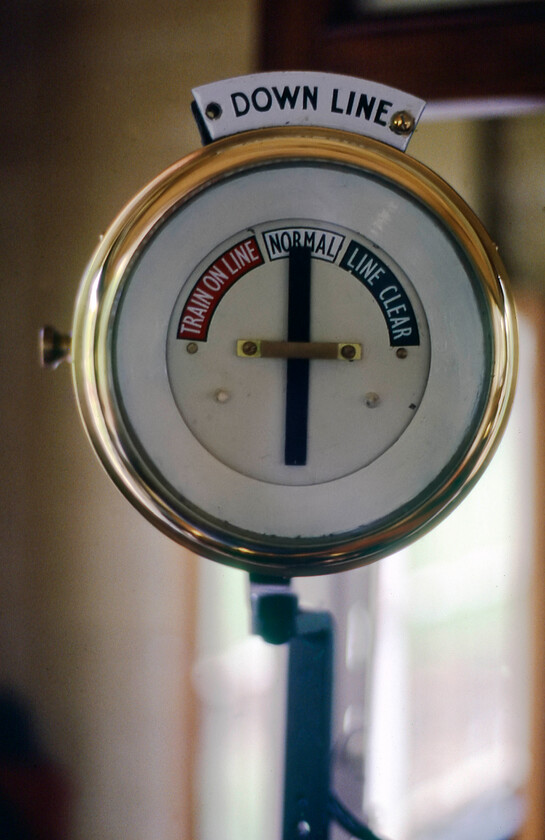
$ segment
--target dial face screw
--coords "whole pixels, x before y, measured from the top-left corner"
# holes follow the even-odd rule
[[[193,354],[197,353],[198,349],[198,346],[196,342],[189,342],[186,347],[186,349],[189,354]]]
[[[403,359],[407,358],[408,354],[407,348],[401,347],[396,350],[396,354],[397,358],[402,359]]]
[[[380,396],[375,392],[368,392],[365,396],[365,403],[367,407],[372,408],[377,407],[380,402]]]
[[[218,403],[223,404],[229,401],[230,397],[230,392],[222,388],[215,391],[214,397]]]
[[[215,102],[210,102],[205,109],[205,113],[208,119],[215,120],[219,119],[222,114],[222,109],[220,105]]]
[[[390,130],[397,135],[405,135],[409,134],[414,130],[415,124],[415,118],[407,111],[399,111],[393,115],[390,121]]]

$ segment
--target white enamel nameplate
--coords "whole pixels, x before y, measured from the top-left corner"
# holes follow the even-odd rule
[[[193,89],[194,103],[205,139],[212,140],[249,130],[290,125],[310,125],[340,129],[374,138],[402,150],[406,147],[425,106],[424,101],[395,88],[348,76],[315,72],[295,71],[255,74],[228,79]]]

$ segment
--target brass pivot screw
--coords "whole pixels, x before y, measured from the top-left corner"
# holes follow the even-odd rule
[[[399,111],[393,115],[390,121],[390,130],[398,135],[403,135],[410,134],[413,130],[415,126],[415,120],[412,114],[407,111]]]
[[[243,353],[247,356],[252,356],[256,354],[258,349],[256,343],[252,341],[247,341],[243,343],[242,349]]]
[[[350,361],[356,358],[356,349],[353,345],[347,344],[341,348],[341,354],[343,358]]]

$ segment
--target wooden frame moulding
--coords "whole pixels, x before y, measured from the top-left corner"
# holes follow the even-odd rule
[[[346,0],[261,0],[259,70],[293,70],[302,69],[341,73],[374,80],[413,92],[427,101],[503,98],[516,99],[545,99],[545,2],[530,0],[398,14],[353,14]]]

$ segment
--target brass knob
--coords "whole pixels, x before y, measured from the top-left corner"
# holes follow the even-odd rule
[[[71,362],[71,336],[68,334],[63,334],[58,331],[52,326],[46,325],[40,330],[39,337],[39,349],[41,366],[48,369],[55,369],[64,361]]]

